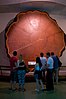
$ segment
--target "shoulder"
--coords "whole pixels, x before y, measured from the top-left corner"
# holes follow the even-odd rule
[[[10,61],[13,61],[14,59],[14,57],[10,57]]]
[[[36,62],[35,66],[39,66],[38,62],[37,64]]]
[[[46,57],[40,57],[40,60],[46,60]]]
[[[44,60],[46,60],[46,57],[43,57]]]
[[[18,61],[18,58],[16,57],[14,57],[14,61]]]
[[[53,61],[53,59],[54,58],[50,57],[49,56],[48,61]]]

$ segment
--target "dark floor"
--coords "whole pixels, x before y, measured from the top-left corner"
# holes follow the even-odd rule
[[[27,83],[25,85],[26,91],[24,92],[20,91],[20,93],[18,90],[14,91],[11,91],[7,88],[9,88],[9,83],[7,82],[0,82],[0,99],[66,99],[66,81],[61,81],[56,85],[53,86],[55,87],[54,91],[46,92],[48,91],[41,92],[41,91],[38,93],[35,92],[35,82]],[[45,85],[44,86],[45,88]]]

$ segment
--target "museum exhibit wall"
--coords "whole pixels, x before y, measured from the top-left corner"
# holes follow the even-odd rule
[[[8,65],[10,65],[8,56],[7,55],[7,54],[5,46],[5,29],[10,20],[11,20],[15,17],[17,13],[0,13],[0,65],[10,66]]]
[[[10,21],[11,20],[19,13],[0,13],[0,65],[8,65],[9,67],[9,59],[6,52],[5,43],[5,38],[4,37],[5,33],[5,29],[7,25]],[[59,26],[64,32],[66,35],[66,17],[65,16],[57,15],[49,14],[52,18],[56,20]],[[65,50],[60,58],[61,62],[62,60],[62,65],[65,66],[66,66],[66,50]]]

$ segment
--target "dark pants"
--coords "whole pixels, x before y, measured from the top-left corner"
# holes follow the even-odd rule
[[[47,91],[54,90],[53,79],[53,69],[48,69],[47,72],[46,81],[47,79],[46,86]]]
[[[17,72],[18,71],[14,70],[12,72],[11,70],[10,77],[10,81],[12,82],[16,82],[17,80]]]
[[[43,81],[46,82],[46,79],[45,70],[46,69],[42,70]]]

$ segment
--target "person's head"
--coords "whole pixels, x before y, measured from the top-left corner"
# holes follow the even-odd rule
[[[54,54],[54,52],[51,52],[51,56],[55,55]]]
[[[40,58],[41,57],[36,57],[36,63],[38,63],[41,68],[42,64]]]
[[[47,58],[51,57],[50,56],[50,52],[47,52],[46,55]]]
[[[22,61],[22,54],[19,55],[19,60]]]
[[[17,56],[17,51],[14,51],[13,54],[13,56]]]
[[[36,63],[39,63],[40,62],[40,58],[38,57],[36,57]]]
[[[42,57],[45,55],[41,52],[40,55]]]

